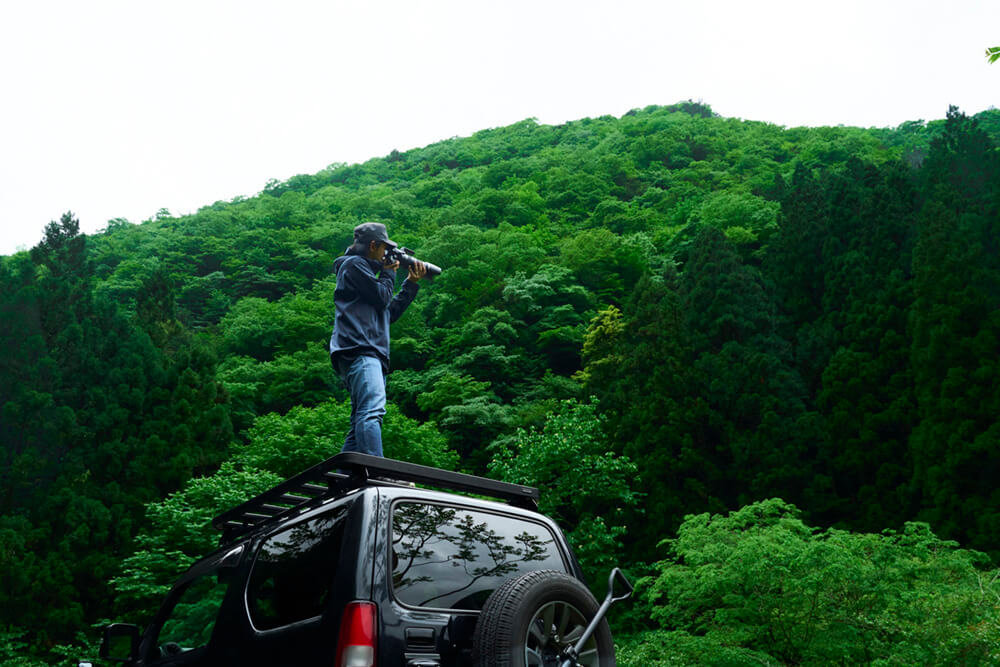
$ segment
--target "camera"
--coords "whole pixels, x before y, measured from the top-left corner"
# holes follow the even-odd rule
[[[385,264],[391,264],[398,261],[400,266],[408,269],[417,261],[423,261],[426,268],[426,277],[433,278],[441,274],[442,269],[434,264],[415,258],[413,250],[404,247],[388,248],[385,254],[383,260]]]

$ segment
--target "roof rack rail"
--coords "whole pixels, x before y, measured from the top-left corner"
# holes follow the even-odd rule
[[[435,487],[474,493],[503,500],[511,504],[537,511],[539,492],[537,488],[503,482],[471,475],[443,470],[427,466],[353,452],[338,454],[314,466],[250,500],[215,517],[211,526],[223,532],[221,541],[225,543],[269,522],[321,504],[325,500],[341,496],[353,489],[372,484],[391,484],[395,481],[420,483]]]

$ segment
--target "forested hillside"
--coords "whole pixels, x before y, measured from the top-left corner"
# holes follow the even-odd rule
[[[333,315],[333,264],[362,220],[386,221],[392,238],[444,269],[393,327],[385,455],[540,486],[544,510],[564,526],[595,585],[614,562],[645,578],[634,612],[618,618],[622,664],[649,665],[672,651],[690,663],[785,664],[868,661],[988,663],[1000,654],[1000,485],[1000,110],[904,124],[895,129],[792,128],[719,117],[706,105],[689,102],[548,127],[531,120],[270,184],[259,195],[206,206],[190,217],[162,214],[139,225],[116,219],[100,234],[84,236],[71,212],[51,224],[35,249],[0,260],[0,663],[50,661],[97,640],[91,625],[108,619],[144,622],[172,578],[218,539],[206,524],[214,514],[339,450],[351,411],[325,352]],[[756,560],[789,574],[775,581],[750,566]],[[829,605],[808,606],[819,590]]]

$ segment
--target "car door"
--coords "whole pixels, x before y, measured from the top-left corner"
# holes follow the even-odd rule
[[[344,535],[352,501],[347,500],[332,504],[322,514],[277,529],[261,541],[254,553],[245,591],[246,641],[241,642],[240,664],[284,665],[331,664],[336,642],[336,630],[331,628],[336,621],[332,612],[336,608],[337,588],[346,585],[337,578],[343,557],[350,561],[350,549],[344,549]]]
[[[239,565],[245,552],[245,545],[236,545],[207,558],[193,566],[174,586],[148,630],[141,644],[142,655],[139,664],[160,667],[171,667],[183,665],[206,665],[219,664],[219,644],[216,639],[219,629],[226,626],[225,610],[233,605],[233,583],[239,580]]]

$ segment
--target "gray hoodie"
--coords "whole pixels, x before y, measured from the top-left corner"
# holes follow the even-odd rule
[[[337,258],[333,265],[337,280],[335,292],[335,320],[329,348],[331,356],[353,358],[361,355],[374,356],[380,359],[384,372],[389,373],[389,325],[399,318],[416,296],[420,285],[409,280],[405,281],[400,291],[394,297],[395,271],[386,268],[379,262],[358,254],[352,254],[350,249],[347,254]]]

